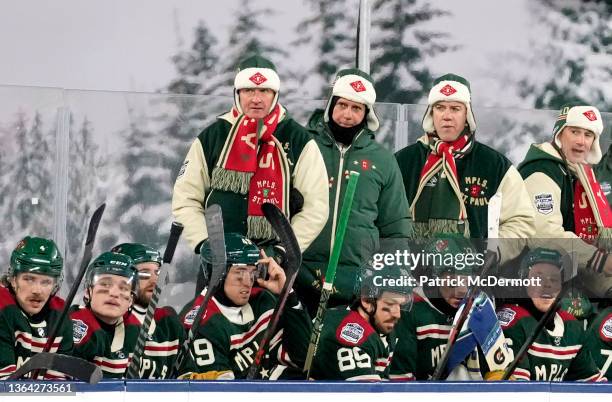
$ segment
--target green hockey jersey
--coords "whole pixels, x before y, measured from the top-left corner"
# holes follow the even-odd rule
[[[185,338],[184,329],[175,311],[170,307],[156,308],[154,315],[145,344],[144,356],[141,360],[139,374],[139,378],[158,379],[165,379],[169,369],[172,368],[176,360],[178,351]],[[146,313],[146,308],[134,304],[132,312],[142,325]]]
[[[74,355],[96,364],[101,368],[104,378],[123,378],[129,363],[129,359],[134,350],[140,326],[139,322],[135,316],[129,312],[124,315],[120,323],[113,326],[100,322],[89,308],[77,307],[71,314],[73,329]]]
[[[403,313],[395,328],[395,332],[398,339],[395,355],[390,368],[390,379],[398,381],[421,380],[427,380],[431,378],[440,359],[444,352],[454,317],[443,313],[433,306],[420,289],[415,289],[414,302],[411,311]]]
[[[222,379],[245,378],[257,352],[259,345],[268,326],[278,298],[268,291],[260,288],[253,288],[248,304],[240,307],[229,307],[224,305],[214,297],[211,298],[191,346],[190,351],[194,367],[182,367],[181,374],[191,370],[202,374],[211,371],[230,371]],[[269,342],[268,355],[260,373],[262,378],[274,378],[271,373],[275,365],[282,365],[299,369],[303,366],[312,326],[309,316],[297,299],[296,295],[291,293],[279,322],[277,331]],[[191,309],[184,317],[183,324],[187,329],[191,327],[198,309],[204,298],[202,293],[195,300]]]
[[[42,351],[47,341],[47,334],[58,319],[64,307],[64,301],[56,296],[51,296],[47,303],[39,313],[33,316],[29,316],[18,306],[14,294],[7,288],[0,286],[0,380],[6,379],[34,355]],[[55,338],[50,351],[70,355],[73,347],[72,336],[72,328],[68,319]],[[65,375],[48,369],[45,375],[44,379],[64,379]]]
[[[589,351],[584,348],[585,334],[580,323],[570,314],[560,309],[554,316],[554,326],[553,330],[544,328],[528,349],[527,353],[513,373],[518,380],[547,381],[562,381],[567,380],[596,381],[600,380],[600,373]],[[506,337],[516,356],[530,334],[534,332],[537,321],[526,308],[515,305],[504,305],[497,313],[498,319]]]
[[[612,380],[612,307],[607,307],[598,314],[591,324],[587,331],[587,335],[585,343],[585,348],[589,350],[597,366],[600,370],[603,376],[607,377],[608,381]]]
[[[317,350],[311,372],[311,377],[317,380],[353,380],[378,381],[389,378],[389,364],[392,360],[396,339],[393,333],[387,336],[381,336],[371,325],[368,320],[364,319],[358,312],[342,308],[335,308],[328,311],[325,318]]]

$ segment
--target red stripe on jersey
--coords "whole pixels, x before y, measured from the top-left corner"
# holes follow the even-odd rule
[[[179,346],[178,344],[174,345],[166,346],[157,346],[146,344],[145,346],[145,350],[152,351],[167,351],[178,350]]]
[[[257,332],[257,330],[263,326],[263,325],[267,325],[271,318],[271,314],[270,314],[262,320],[258,322],[256,326],[252,327],[243,337],[235,339],[231,341],[231,345],[239,344],[244,342],[245,340],[250,338],[253,334]]]
[[[580,351],[580,347],[574,347],[576,348],[560,351],[562,350],[555,350],[554,348],[550,347],[541,347],[533,345],[532,344],[529,348],[529,349],[537,352],[546,353],[550,353],[556,355],[565,355],[576,354]]]
[[[433,329],[421,330],[417,330],[417,335],[424,335],[432,333],[447,335],[450,333],[450,330],[431,328]]]
[[[20,339],[26,343],[31,345],[33,347],[44,348],[45,344],[46,346],[46,341],[44,342],[32,341],[34,340],[29,339],[22,333],[18,333],[15,339],[16,341]],[[52,348],[58,348],[60,344],[59,340],[52,343]]]
[[[129,361],[125,363],[111,363],[106,361],[98,360],[94,360],[94,361],[98,366],[102,366],[112,368],[127,368]]]

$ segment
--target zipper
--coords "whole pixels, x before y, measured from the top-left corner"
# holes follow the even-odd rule
[[[325,130],[334,145],[338,150],[340,154],[340,158],[338,171],[337,178],[337,187],[334,204],[331,235],[328,261],[330,257],[334,246],[336,226],[337,222],[338,210],[340,198],[341,189],[344,176],[343,170],[344,166],[344,159],[345,155],[351,147],[353,143],[357,140],[364,130],[362,129],[353,140],[350,145],[345,148],[341,148],[335,140],[330,134],[328,130]]]

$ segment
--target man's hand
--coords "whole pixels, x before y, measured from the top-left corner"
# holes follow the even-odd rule
[[[286,276],[284,271],[276,262],[273,258],[267,257],[263,249],[261,252],[262,258],[259,259],[257,263],[266,264],[268,268],[268,281],[261,278],[257,278],[257,282],[259,286],[268,290],[274,294],[279,295],[285,284],[286,280]]]

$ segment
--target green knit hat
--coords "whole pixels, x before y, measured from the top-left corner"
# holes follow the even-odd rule
[[[593,165],[599,163],[602,157],[601,148],[599,142],[599,138],[603,130],[603,121],[600,112],[596,107],[587,105],[585,102],[575,101],[574,102],[563,105],[560,110],[558,118],[553,129],[553,139],[556,145],[561,149],[561,144],[559,139],[559,135],[564,128],[568,126],[581,128],[592,131],[595,135],[591,148],[586,158],[586,162]]]
[[[242,112],[240,105],[238,92],[240,89],[253,88],[266,88],[275,91],[275,97],[272,103],[270,111],[275,107],[278,100],[278,95],[280,88],[280,80],[275,65],[269,60],[259,55],[255,55],[246,58],[241,61],[238,66],[238,71],[234,80],[234,89],[235,105],[238,110]]]
[[[463,103],[467,109],[467,122],[472,133],[476,132],[476,124],[471,105],[471,93],[469,81],[459,75],[448,73],[434,80],[433,86],[429,93],[428,100],[428,107],[424,115],[422,124],[423,128],[426,133],[433,133],[435,130],[432,113],[434,104],[443,101],[454,101]]]
[[[372,77],[368,74],[358,69],[342,69],[337,74],[332,89],[332,93],[328,101],[324,115],[324,121],[329,122],[329,109],[331,105],[332,99],[335,96],[347,99],[351,101],[363,104],[367,107],[368,113],[366,117],[367,127],[372,131],[376,131],[380,124],[373,107],[376,100],[376,92],[373,83]]]

